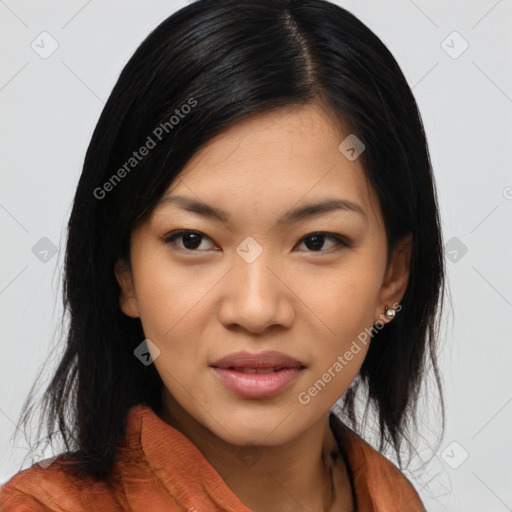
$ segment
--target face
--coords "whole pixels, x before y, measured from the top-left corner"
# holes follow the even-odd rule
[[[130,264],[120,260],[116,266],[116,276],[121,287],[120,307],[127,316],[140,317],[145,335],[160,351],[152,351],[156,368],[164,383],[164,399],[177,413],[182,412],[227,442],[238,444],[278,445],[290,440],[321,419],[348,388],[363,364],[371,339],[360,334],[370,331],[375,322],[385,324],[384,305],[397,306],[406,288],[411,244],[401,244],[386,267],[387,240],[378,198],[367,182],[359,159],[350,161],[337,147],[351,133],[336,124],[321,107],[312,104],[263,114],[241,122],[203,146],[174,181],[150,216],[132,230]],[[254,355],[274,350],[301,363],[299,369],[278,360],[270,373],[254,375],[251,370],[213,368],[220,359],[241,351]],[[309,205],[327,204],[323,206],[296,213]],[[273,372],[280,363],[285,369]]]

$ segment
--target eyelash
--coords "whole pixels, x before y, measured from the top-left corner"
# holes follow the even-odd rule
[[[324,236],[336,242],[336,246],[327,250],[321,250],[317,251],[309,250],[305,252],[315,253],[332,252],[332,249],[339,250],[342,248],[350,248],[353,246],[339,235],[326,232],[313,232],[306,235],[299,240],[299,244],[310,238],[317,236]],[[195,234],[201,237],[201,243],[203,238],[210,239],[204,234],[198,231],[192,230],[177,230],[165,235],[162,239],[165,244],[174,244],[175,239],[187,234]],[[198,252],[198,253],[209,250],[186,249],[186,248],[177,247],[178,250],[190,252]]]

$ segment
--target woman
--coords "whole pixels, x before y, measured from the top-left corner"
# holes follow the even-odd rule
[[[436,195],[424,131],[413,95],[393,56],[373,33],[346,10],[323,0],[198,0],[172,15],[147,37],[125,67],[103,111],[88,149],[68,228],[64,297],[70,320],[66,351],[43,399],[50,433],[56,424],[67,451],[17,474],[2,488],[2,511],[100,510],[203,511],[424,511],[416,490],[397,467],[355,433],[362,427],[355,400],[377,413],[381,452],[388,441],[398,456],[415,418],[416,401],[430,361],[438,386],[436,317],[441,309],[444,268]],[[340,400],[347,423],[330,410]]]

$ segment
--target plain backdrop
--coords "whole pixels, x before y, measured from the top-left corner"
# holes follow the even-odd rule
[[[512,438],[511,336],[508,323],[512,317],[512,164],[512,0],[391,0],[350,0],[337,2],[357,16],[381,38],[401,65],[420,107],[429,143],[440,203],[450,296],[442,337],[441,365],[447,408],[446,434],[422,472],[408,473],[429,511],[498,512],[512,510]],[[22,441],[11,441],[21,406],[40,368],[46,363],[45,376],[49,376],[53,367],[46,358],[53,350],[56,361],[59,351],[57,327],[61,316],[61,273],[65,235],[64,231],[87,146],[101,110],[125,63],[148,33],[165,18],[188,3],[175,1],[93,0],[44,1],[0,0],[0,342],[0,483],[18,471],[28,451]],[[435,429],[434,402],[420,413],[426,429]]]

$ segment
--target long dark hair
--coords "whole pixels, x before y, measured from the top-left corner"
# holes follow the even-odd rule
[[[373,406],[378,412],[381,448],[388,442],[400,457],[400,447],[416,414],[417,398],[430,361],[445,417],[436,353],[445,277],[444,259],[436,194],[426,138],[416,101],[395,59],[376,35],[345,9],[323,0],[197,0],[173,14],[152,31],[125,66],[103,110],[87,151],[68,226],[63,293],[65,317],[69,320],[66,348],[41,402],[47,433],[57,431],[69,454],[74,454],[81,472],[101,479],[108,474],[125,431],[127,412],[134,404],[145,403],[158,411],[163,384],[153,364],[145,367],[134,355],[134,349],[145,339],[140,320],[124,316],[119,306],[119,288],[113,266],[120,257],[129,260],[130,230],[147,216],[180,171],[202,145],[232,125],[255,114],[287,106],[320,102],[336,117],[343,120],[367,147],[360,157],[368,180],[377,192],[384,217],[389,254],[401,238],[412,232],[413,246],[409,281],[398,316],[375,335],[358,376],[343,398],[343,407],[354,429],[358,429],[355,400],[364,391],[366,407]],[[29,405],[31,392],[19,419],[25,426],[32,409]]]

